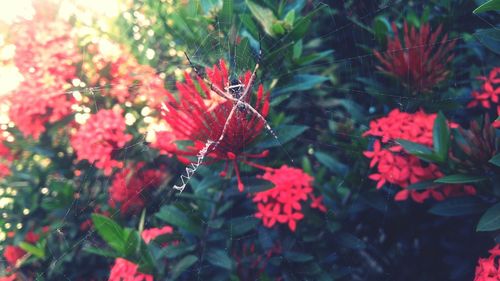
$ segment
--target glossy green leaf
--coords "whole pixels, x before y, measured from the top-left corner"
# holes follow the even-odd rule
[[[485,207],[481,200],[474,197],[457,197],[455,198],[449,198],[441,202],[436,203],[429,211],[430,213],[441,216],[460,216],[479,213],[484,211]]]
[[[19,247],[26,251],[27,252],[37,257],[42,259],[45,258],[45,249],[23,241],[24,242],[20,242]]]
[[[459,184],[466,183],[473,183],[483,181],[487,179],[486,177],[480,176],[469,175],[457,174],[453,174],[455,175],[450,175],[442,177],[433,181],[436,183]]]
[[[407,186],[406,189],[411,190],[423,190],[435,188],[441,185],[440,184],[436,184],[433,180],[428,180],[430,181],[423,181]]]
[[[223,0],[223,4],[222,9],[220,13],[220,17],[222,21],[222,25],[223,24],[227,26],[230,26],[232,22],[234,6],[234,1],[232,0]]]
[[[233,236],[240,236],[256,228],[260,221],[251,215],[250,217],[241,217],[235,218],[229,221],[228,224],[228,230],[230,235]]]
[[[344,164],[337,160],[331,156],[325,153],[320,151],[316,151],[314,154],[317,160],[322,164],[326,166],[329,170],[338,174],[344,175],[348,172],[348,167]]]
[[[285,259],[292,262],[302,263],[306,262],[311,261],[315,258],[314,257],[308,254],[298,252],[294,252],[288,251],[283,254]]]
[[[432,150],[426,146],[406,140],[398,139],[397,142],[399,144],[410,154],[411,154],[419,158],[430,162],[434,162],[439,160],[439,158],[434,154],[433,150]]]
[[[474,36],[485,46],[489,49],[497,54],[500,54],[500,31],[496,28],[491,28],[489,29],[485,29],[479,30],[474,33]]]
[[[187,256],[186,256],[174,265],[171,272],[172,274],[172,278],[173,280],[177,279],[180,275],[188,269],[198,261],[197,257],[193,255],[189,255]]]
[[[487,1],[478,7],[472,12],[475,14],[490,11],[499,11],[500,9],[500,0],[489,0]]]
[[[375,18],[373,25],[373,29],[375,37],[379,42],[383,42],[391,29],[391,25],[385,16],[379,16]]]
[[[105,216],[98,214],[93,214],[91,215],[94,226],[101,237],[114,249],[120,253],[124,253],[125,245],[125,236],[124,229],[113,220]]]
[[[500,229],[500,203],[497,203],[488,209],[481,217],[479,221],[477,226],[476,231],[494,231]]]
[[[207,259],[209,263],[215,266],[223,268],[229,270],[231,270],[233,266],[232,260],[231,259],[226,252],[220,249],[213,249],[208,251],[207,255]]]
[[[84,251],[89,253],[98,255],[106,257],[115,258],[120,256],[117,252],[109,250],[99,248],[91,247],[87,247],[83,248]]]
[[[290,92],[298,91],[302,91],[309,90],[323,83],[324,82],[329,80],[329,78],[325,76],[318,75],[304,74],[299,74],[294,76],[292,80],[285,87],[279,88],[273,91],[273,95],[279,95]]]
[[[249,0],[246,0],[247,5],[253,15],[262,26],[264,30],[267,34],[271,36],[275,36],[275,33],[273,31],[272,27],[273,25],[277,20],[273,12],[269,9],[261,6]]]
[[[446,119],[443,114],[439,112],[434,122],[433,131],[433,138],[434,152],[438,157],[440,162],[446,161],[448,154],[450,142],[450,133]]]
[[[202,233],[201,227],[194,222],[183,212],[174,206],[163,206],[160,210],[155,216],[160,219],[170,224],[178,227],[194,234],[198,235]]]
[[[495,165],[500,167],[500,154],[498,154],[496,155],[489,160],[489,162]]]
[[[295,125],[283,125],[275,128],[275,133],[279,139],[279,143],[273,136],[268,135],[264,140],[260,142],[257,146],[262,149],[267,148],[276,147],[286,143],[292,140],[307,130],[308,128],[307,126]]]

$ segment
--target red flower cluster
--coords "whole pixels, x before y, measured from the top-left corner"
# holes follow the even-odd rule
[[[488,109],[496,105],[497,116],[500,116],[500,67],[494,67],[490,72],[488,76],[481,76],[477,78],[484,81],[481,91],[474,91],[472,94],[473,100],[466,106],[469,108],[479,106]],[[500,121],[496,120],[492,125],[496,128],[500,128]]]
[[[115,259],[115,263],[112,268],[110,274],[108,281],[153,281],[153,276],[151,275],[142,273],[138,271],[138,265],[131,262],[122,258]]]
[[[10,175],[11,173],[10,169],[10,165],[14,159],[14,156],[10,150],[3,142],[4,139],[0,130],[0,178],[3,178]]]
[[[387,50],[383,53],[374,50],[374,54],[382,64],[376,68],[385,73],[396,77],[407,87],[416,92],[429,92],[433,87],[446,78],[449,72],[445,66],[453,59],[453,55],[448,54],[454,47],[456,41],[447,42],[448,35],[444,35],[440,42],[437,40],[443,27],[440,25],[435,32],[431,32],[430,27],[428,23],[422,25],[418,32],[414,27],[409,28],[406,20],[403,25],[404,29],[403,40],[399,38],[398,28],[394,22],[392,26],[394,37],[387,36]]]
[[[15,274],[12,275],[3,277],[0,277],[0,281],[15,281],[17,277],[17,275]]]
[[[144,169],[144,163],[138,163],[135,167],[125,168],[116,174],[115,175],[111,186],[109,192],[110,197],[109,202],[110,206],[115,207],[117,202],[121,204],[120,210],[123,214],[140,210],[144,205],[144,195],[143,191],[153,188],[158,187],[165,178],[165,173],[159,170],[153,169]]]
[[[34,1],[36,14],[32,20],[25,20],[13,26],[12,38],[16,49],[14,60],[17,67],[23,75],[25,79],[17,89],[11,93],[9,98],[11,105],[8,116],[25,136],[31,136],[36,139],[44,132],[46,123],[53,123],[60,120],[71,113],[72,97],[64,92],[71,86],[67,81],[75,77],[75,63],[80,60],[77,45],[71,34],[71,27],[68,23],[55,19],[56,6],[48,1]]]
[[[288,224],[290,230],[295,231],[296,227],[297,221],[301,220],[304,216],[302,212],[302,202],[307,201],[308,197],[313,198],[313,203],[311,207],[320,209],[322,211],[327,211],[321,202],[321,197],[315,198],[312,193],[313,189],[312,186],[313,178],[299,169],[289,167],[284,165],[278,169],[274,169],[265,167],[259,167],[265,169],[265,174],[258,177],[274,183],[274,188],[265,191],[259,192],[254,195],[253,201],[257,203],[257,210],[256,217],[262,219],[264,226],[271,228],[278,222],[282,224]]]
[[[363,152],[366,157],[371,158],[370,168],[377,166],[377,173],[371,174],[369,178],[378,182],[376,188],[381,188],[384,184],[389,183],[397,185],[404,188],[396,194],[395,200],[406,200],[410,195],[414,201],[421,203],[429,197],[431,197],[437,200],[442,200],[447,197],[468,194],[475,194],[475,190],[473,186],[443,185],[439,187],[425,190],[410,190],[404,189],[409,185],[424,181],[435,179],[444,176],[435,164],[427,164],[420,160],[416,157],[405,153],[402,146],[393,142],[397,139],[402,139],[407,140],[431,147],[433,144],[433,125],[437,115],[435,114],[427,114],[421,110],[412,114],[398,111],[400,109],[394,109],[387,116],[371,121],[369,130],[362,135],[380,138],[374,141],[373,150]]]
[[[488,252],[491,254],[488,258],[481,258],[478,260],[478,264],[476,268],[475,276],[474,281],[496,281],[500,280],[500,264],[499,266],[500,258],[500,245],[496,245],[496,246]]]
[[[71,144],[76,152],[78,160],[86,160],[94,165],[98,168],[103,169],[105,175],[110,175],[114,167],[123,168],[123,163],[117,160],[113,159],[113,153],[119,149],[123,148],[126,143],[132,139],[131,135],[125,133],[126,128],[125,119],[123,118],[121,110],[100,110],[89,118],[85,124],[81,126],[75,134],[71,138]]]
[[[158,228],[154,228],[146,229],[142,231],[141,236],[146,243],[148,243],[153,240],[157,237],[165,234],[169,234],[173,233],[173,228],[169,226],[164,226],[166,227]]]
[[[9,245],[5,248],[4,252],[4,256],[7,262],[8,263],[12,266],[15,266],[18,260],[22,258],[26,253],[24,250],[17,246]]]
[[[168,93],[168,101],[163,110],[164,120],[170,125],[172,137],[170,142],[163,142],[160,149],[175,154],[186,163],[191,162],[184,156],[195,156],[206,144],[208,140],[215,141],[219,140],[230,111],[235,105],[234,101],[227,100],[214,93],[202,79],[198,77],[197,81],[201,92],[188,74],[185,74],[186,83],[177,82],[179,101],[172,94]],[[265,154],[254,155],[243,153],[244,149],[248,147],[250,143],[256,139],[264,127],[264,122],[255,115],[247,110],[236,110],[228,124],[222,141],[210,149],[207,156],[214,159],[232,161],[238,178],[239,190],[243,189],[236,162],[237,157],[261,157]],[[229,86],[229,75],[225,62],[220,60],[219,65],[212,68],[206,68],[207,77],[215,86],[223,90]],[[255,101],[252,106],[264,117],[269,113],[269,92],[265,93],[263,87],[259,84]],[[187,147],[183,150],[178,149],[173,142],[178,140],[194,141],[194,146]],[[248,85],[251,74],[248,70],[241,79],[243,85]],[[251,91],[245,98],[245,102],[250,103]]]
[[[203,147],[208,140],[217,141],[220,136],[229,113],[234,106],[234,102],[224,99],[210,90],[210,86],[205,84],[198,76],[198,83],[202,90],[201,94],[190,76],[186,72],[185,77],[186,83],[177,82],[177,88],[179,92],[179,102],[172,94],[168,94],[168,103],[163,111],[165,120],[172,128],[172,133],[176,140],[191,140],[195,142],[195,148],[191,147],[184,151],[186,155],[196,155],[199,149]],[[259,135],[263,128],[263,122],[254,116],[248,119],[248,112],[237,111],[228,125],[226,133],[222,141],[209,156],[219,159],[231,159],[231,154],[238,155]],[[222,89],[228,85],[228,72],[224,61],[220,59],[219,66],[206,69],[207,75],[214,85]],[[269,93],[264,93],[262,85],[258,85],[257,98],[254,108],[266,117],[269,109]],[[247,85],[251,72],[246,72],[242,80],[243,84]],[[250,102],[250,93],[245,101]]]

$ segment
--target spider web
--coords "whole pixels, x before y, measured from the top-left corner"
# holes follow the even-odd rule
[[[384,109],[377,107],[380,98],[389,100],[403,112],[410,112],[410,107],[428,99],[419,96],[401,95],[403,88],[380,92],[366,89],[366,85],[359,78],[369,78],[376,80],[380,77],[374,70],[378,63],[371,49],[363,49],[361,45],[376,39],[363,29],[363,25],[370,25],[377,16],[399,10],[403,13],[412,7],[393,1],[368,1],[357,3],[360,7],[353,3],[335,4],[343,7],[345,11],[357,14],[356,22],[342,20],[338,15],[327,15],[331,29],[315,35],[322,41],[319,47],[311,46],[307,51],[312,53],[334,49],[333,53],[327,58],[298,69],[293,74],[279,63],[262,66],[281,74],[273,77],[266,75],[266,68],[263,75],[259,75],[256,84],[262,83],[266,86],[271,85],[273,79],[283,79],[303,73],[311,73],[315,75],[327,65],[334,67],[334,76],[306,90],[293,92],[290,98],[297,102],[281,100],[280,88],[271,90],[271,107],[272,113],[267,119],[268,123],[281,112],[286,119],[300,112],[301,119],[289,120],[290,124],[308,126],[307,131],[283,145],[275,143],[266,162],[269,166],[277,167],[283,164],[300,167],[301,158],[291,159],[287,157],[273,157],[273,153],[282,156],[282,149],[293,147],[307,147],[308,157],[320,165],[324,165],[317,158],[317,152],[332,155],[334,159],[346,159],[346,155],[352,154],[359,162],[368,161],[356,150],[349,149],[345,139],[355,142],[364,142],[359,133],[346,133],[338,129],[344,122],[357,119],[356,130],[365,131],[369,120],[384,115]],[[255,57],[239,53],[232,45],[232,39],[219,35],[228,33],[223,23],[218,23],[212,32],[206,33],[206,41],[219,42],[209,47],[202,45],[188,45],[189,55],[193,62],[201,66],[211,66],[217,62],[206,59],[216,57],[230,60],[230,72],[235,75],[241,75],[247,70],[252,70],[255,63]],[[85,202],[75,199],[62,217],[60,227],[52,232],[64,244],[68,244],[65,252],[61,254],[51,248],[49,243],[47,248],[52,260],[51,266],[55,266],[75,249],[85,243],[99,245],[93,238],[94,230],[90,230],[75,244],[69,245],[65,237],[64,227],[69,220],[75,219],[85,211],[78,213],[76,209],[78,205],[93,206],[94,202]],[[391,193],[379,193],[384,195],[383,207],[378,210],[379,219],[372,227],[380,229],[394,227],[389,210],[393,200]],[[119,151],[119,159],[127,159],[131,150],[140,147],[145,153],[151,150],[144,135]],[[335,178],[336,187],[341,187],[348,180],[343,172],[347,167],[340,161],[334,165],[337,169],[327,171],[328,176]],[[467,91],[459,96],[449,93],[433,97],[434,101],[442,104],[459,102],[464,103],[469,99]],[[461,73],[453,72],[443,88],[455,89],[475,82],[462,79]],[[357,256],[353,260],[361,258],[377,271],[383,270],[377,257],[366,251],[359,251]],[[348,187],[350,194],[375,188],[375,183],[367,179],[369,174],[359,175],[362,186]],[[103,88],[111,85],[100,87],[81,87],[80,92],[88,94],[92,97],[102,94]],[[166,77],[166,88],[175,89],[175,78]],[[253,38],[248,47],[253,54],[258,48],[258,42]],[[189,270],[198,273],[198,280],[202,280],[201,273],[207,269],[197,266]],[[318,112],[309,112],[308,109],[317,109],[319,102],[329,103]],[[271,124],[278,138],[282,138],[278,125]],[[91,164],[84,173],[90,177],[95,168]],[[249,38],[240,24],[235,30],[242,31],[242,38]],[[362,223],[358,221],[349,227],[355,232]],[[481,71],[483,75],[487,73],[489,66],[482,64]],[[312,1],[311,6],[316,7],[326,4],[318,1]],[[269,49],[276,50],[280,43],[277,39]],[[242,237],[230,237],[231,242],[241,242]],[[356,56],[347,55],[350,48],[355,48]],[[82,179],[82,183],[77,188],[77,192],[81,192],[86,179]],[[95,102],[92,114],[102,108]],[[494,25],[481,18],[485,27]],[[356,107],[357,103],[370,105],[365,108]],[[353,273],[353,280],[362,280],[360,276]],[[449,40],[463,40],[464,38],[451,36]],[[244,240],[250,241],[258,237],[246,236]],[[339,48],[334,44],[342,44],[349,47]],[[119,216],[118,212],[110,214],[111,218]],[[190,68],[185,62],[180,69]],[[164,73],[165,69],[157,69],[157,73]],[[386,273],[387,281],[394,277]],[[182,175],[174,174],[174,181]],[[264,62],[269,54],[263,53]],[[153,222],[146,219],[145,226]],[[327,139],[317,138],[326,134]],[[208,228],[208,221],[204,221],[204,226]],[[157,204],[166,202],[166,197]],[[200,169],[209,168],[201,164]],[[103,185],[110,185],[109,179]],[[231,249],[225,249],[230,256]],[[276,142],[272,135],[269,140]],[[263,131],[263,136],[269,132]],[[379,236],[389,235],[384,233]],[[40,278],[44,276],[42,271]]]

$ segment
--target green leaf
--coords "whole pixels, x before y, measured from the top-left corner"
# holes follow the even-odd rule
[[[478,7],[472,12],[475,14],[476,14],[489,11],[496,11],[500,10],[500,0],[489,0],[487,1]]]
[[[213,265],[219,267],[229,270],[231,270],[233,266],[231,258],[229,257],[225,251],[218,249],[213,249],[208,252],[207,257],[208,262]]]
[[[492,28],[488,29],[485,29],[479,30],[474,33],[475,37],[485,46],[497,54],[500,54],[500,31],[496,28]]]
[[[256,228],[259,223],[259,220],[252,216],[250,217],[241,217],[235,218],[229,221],[228,224],[229,231],[230,235],[235,237],[240,236]]]
[[[220,13],[220,18],[222,19],[222,23],[226,26],[230,26],[232,23],[233,14],[234,6],[234,1],[232,0],[223,0],[223,4],[222,9]]]
[[[44,248],[38,247],[34,245],[23,241],[24,242],[20,242],[19,246],[24,250],[29,253],[30,253],[35,256],[42,259],[45,258],[45,252]]]
[[[275,133],[279,139],[279,143],[273,136],[268,135],[264,140],[260,142],[257,146],[262,149],[280,146],[280,143],[284,144],[290,141],[298,136],[308,129],[308,126],[297,125],[283,125],[276,128]]]
[[[314,257],[310,255],[303,253],[297,252],[293,252],[289,251],[284,253],[284,257],[289,261],[293,262],[302,263],[310,261],[314,259]]]
[[[450,140],[450,133],[446,119],[443,114],[439,112],[434,122],[433,131],[433,137],[434,151],[441,163],[447,160],[448,155]]]
[[[197,257],[193,255],[189,255],[187,256],[186,256],[173,266],[172,271],[172,279],[174,280],[176,279],[184,272],[198,261]]]
[[[275,35],[272,28],[274,23],[278,20],[277,19],[274,14],[270,9],[263,7],[249,0],[246,0],[247,5],[253,15],[262,26],[267,34],[274,37]]]
[[[487,177],[470,175],[456,174],[453,175],[445,176],[441,178],[434,180],[435,183],[443,183],[454,184],[471,183],[483,181],[487,179]]]
[[[92,214],[91,216],[94,226],[101,237],[114,249],[120,253],[124,255],[125,243],[125,233],[123,228],[111,219],[105,216],[98,214]]]
[[[338,174],[344,175],[348,172],[348,167],[344,164],[329,155],[325,153],[320,151],[316,151],[314,154],[317,160],[322,164],[326,166],[329,170]]]
[[[343,232],[344,233],[339,233],[335,238],[336,243],[343,247],[351,249],[362,249],[366,248],[366,245],[364,241],[353,235],[349,233]]]
[[[183,212],[174,206],[163,206],[159,212],[155,214],[156,217],[170,224],[178,227],[194,234],[199,235],[202,233],[202,228],[198,225]]]
[[[92,247],[87,247],[83,248],[84,251],[89,253],[98,255],[106,257],[115,258],[120,256],[119,254],[113,251],[103,249]]]
[[[303,42],[304,41],[300,40],[298,42],[293,45],[293,59],[295,60],[301,57],[303,49]]]
[[[460,216],[478,213],[482,212],[484,209],[484,205],[481,200],[474,197],[458,197],[454,198],[449,198],[444,201],[436,203],[429,211],[430,213],[441,216]]]
[[[258,27],[257,26],[254,22],[252,18],[249,14],[241,14],[240,16],[240,20],[241,22],[244,26],[254,38],[257,38],[259,35]]]
[[[500,167],[500,154],[498,154],[496,155],[489,160],[489,162],[495,165]]]
[[[293,77],[292,81],[289,82],[285,87],[279,88],[273,91],[273,96],[277,96],[286,93],[296,91],[302,91],[309,90],[322,83],[329,80],[329,78],[325,76],[306,74],[298,74]]]
[[[288,25],[293,26],[293,25],[295,18],[295,10],[290,10],[286,15],[284,19],[284,23],[285,21]]]
[[[385,16],[379,16],[375,18],[373,26],[374,33],[375,37],[379,42],[383,42],[385,39],[388,33],[391,29],[391,25]]]
[[[431,149],[426,146],[406,140],[399,139],[398,138],[397,143],[401,145],[408,153],[426,161],[433,162],[435,162],[439,160],[438,158]]]
[[[406,189],[411,190],[425,190],[435,188],[441,185],[439,184],[434,183],[434,180],[429,180],[427,181],[423,181],[407,186]]]
[[[500,229],[500,203],[497,203],[488,209],[481,217],[477,226],[476,231],[492,231]]]
[[[142,240],[138,232],[136,231],[130,231],[128,235],[127,236],[124,248],[125,256],[127,257],[131,257],[135,256],[139,253],[141,241]]]
[[[196,245],[184,245],[182,244],[178,245],[170,245],[161,249],[160,257],[165,257],[169,259],[177,258],[177,257],[193,251],[196,249]]]

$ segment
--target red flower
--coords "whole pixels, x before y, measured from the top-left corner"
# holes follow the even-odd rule
[[[377,172],[369,175],[369,178],[377,182],[377,188],[379,189],[387,183],[393,184],[404,188],[395,195],[395,200],[399,201],[408,199],[410,197],[416,202],[421,203],[431,197],[437,200],[442,200],[447,197],[453,196],[470,195],[475,195],[475,188],[471,186],[449,185],[444,185],[426,190],[410,190],[404,189],[409,185],[424,181],[435,179],[444,176],[435,164],[425,164],[416,157],[406,153],[401,146],[394,142],[397,139],[403,139],[418,143],[430,147],[433,145],[433,125],[437,114],[427,114],[423,111],[419,111],[413,114],[401,112],[396,108],[389,113],[387,117],[383,117],[370,122],[370,129],[362,135],[381,138],[381,140],[376,139],[374,143],[373,151],[365,151],[364,155],[371,159],[370,168],[376,167]]]
[[[444,35],[440,41],[437,41],[442,29],[441,24],[435,32],[431,32],[429,23],[424,23],[418,31],[414,27],[409,28],[406,20],[403,25],[404,30],[403,41],[399,37],[398,29],[395,23],[392,24],[394,37],[387,36],[387,50],[383,53],[374,50],[374,54],[382,64],[376,68],[385,73],[397,77],[402,83],[414,92],[429,92],[433,87],[446,78],[449,72],[445,67],[454,57],[448,53],[454,48],[456,41],[447,42],[448,36]]]
[[[210,85],[205,84],[198,76],[196,84],[186,72],[185,77],[185,83],[176,83],[179,94],[178,101],[172,94],[168,93],[168,102],[163,109],[164,120],[171,126],[170,146],[164,143],[163,148],[168,148],[171,152],[181,157],[196,156],[205,146],[210,141],[216,142],[220,139],[230,112],[235,105],[233,101],[221,97],[210,90]],[[222,140],[217,145],[212,144],[208,150],[208,157],[217,160],[224,160],[233,162],[233,166],[238,177],[239,189],[243,189],[236,161],[240,156],[247,157],[262,157],[263,154],[253,155],[244,153],[245,149],[249,147],[250,143],[256,139],[264,127],[264,122],[248,110],[241,110],[237,109],[229,120]],[[213,86],[223,89],[228,88],[229,78],[225,62],[221,59],[218,66],[206,69],[207,76]],[[252,105],[263,117],[267,116],[269,109],[269,93],[265,93],[263,88],[260,84],[257,88],[256,100]],[[193,141],[194,145],[181,150],[174,145],[173,141]],[[241,79],[243,84],[247,86],[251,76],[251,72],[246,72]],[[244,102],[250,103],[252,95],[251,91],[245,98]],[[185,162],[190,162],[184,158]]]
[[[3,178],[10,175],[11,174],[10,167],[11,164],[14,159],[14,155],[8,147],[4,144],[4,140],[3,133],[4,132],[0,131],[0,178]]]
[[[123,163],[114,159],[114,155],[119,149],[123,148],[126,143],[132,139],[131,135],[125,133],[126,127],[125,120],[121,114],[121,110],[101,110],[90,117],[85,124],[81,126],[71,139],[71,144],[76,152],[78,160],[86,160],[90,163],[95,164],[96,167],[102,169],[105,175],[110,175],[114,167],[123,168]]]
[[[474,281],[495,281],[500,280],[500,269],[499,265],[500,249],[500,245],[496,245],[494,248],[489,251],[491,255],[487,258],[481,258],[478,260],[478,264],[476,268],[475,276]]]
[[[45,124],[59,121],[71,113],[71,107],[74,98],[64,92],[71,86],[67,81],[75,77],[75,65],[80,59],[76,42],[71,35],[71,26],[66,22],[55,20],[56,7],[51,3],[44,1],[36,1],[35,8],[36,14],[33,20],[25,20],[20,22],[12,27],[12,39],[16,49],[14,57],[14,62],[25,78],[18,88],[10,94],[9,99],[11,105],[9,109],[9,117],[26,137],[31,136],[36,140],[45,130]]]
[[[26,253],[24,250],[19,247],[10,245],[7,245],[4,251],[4,256],[6,260],[11,266],[15,266],[18,260],[22,258]]]
[[[11,274],[13,275],[2,277],[0,277],[0,281],[15,281],[17,277],[16,274]]]
[[[173,228],[169,226],[164,226],[166,227],[158,228],[154,228],[146,229],[142,231],[141,236],[146,243],[148,243],[153,240],[157,237],[165,234],[169,234],[173,233]]]
[[[153,281],[153,276],[151,275],[142,273],[138,271],[138,265],[135,264],[122,258],[116,258],[113,267],[112,267],[108,281]]]
[[[310,208],[315,208],[321,211],[322,212],[326,213],[327,211],[327,210],[322,201],[323,201],[323,196],[321,196],[315,197],[314,195],[310,195],[310,197],[312,201],[310,206],[312,207]]]
[[[253,201],[257,203],[257,210],[256,217],[262,219],[264,226],[271,228],[277,222],[288,225],[291,230],[295,231],[297,221],[303,218],[301,202],[306,201],[308,196],[312,196],[314,204],[318,205],[318,200],[312,194],[312,186],[313,178],[299,169],[289,167],[285,165],[278,169],[262,167],[265,171],[264,175],[258,177],[274,183],[274,188],[265,191],[259,192],[254,195]]]
[[[140,210],[144,205],[144,196],[143,192],[149,189],[158,187],[165,178],[166,175],[161,170],[143,169],[144,163],[139,163],[134,167],[124,168],[115,175],[109,191],[110,196],[109,203],[112,207],[115,207],[116,203],[121,203],[120,211],[124,214],[130,211],[132,212]]]
[[[25,239],[25,241],[29,243],[34,244],[39,240],[40,236],[40,235],[37,234],[32,231],[30,231],[26,234]]]
[[[494,67],[491,71],[487,77],[481,76],[477,79],[485,81],[483,85],[481,91],[474,91],[472,94],[473,99],[467,106],[468,108],[475,107],[479,105],[486,109],[490,108],[496,104],[497,116],[500,116],[500,67]],[[500,123],[497,119],[492,125],[496,128],[500,128]]]

